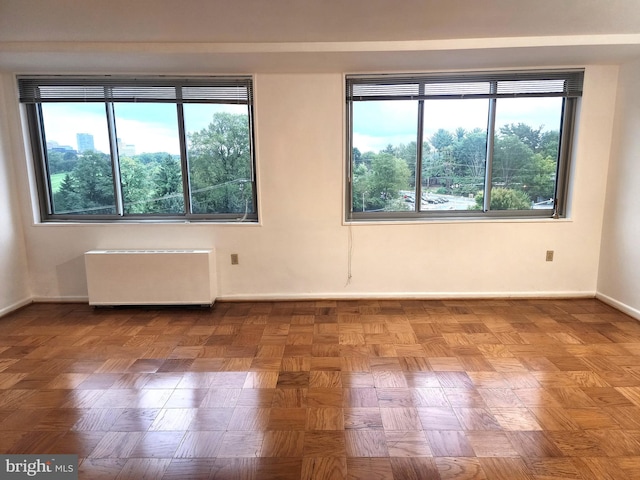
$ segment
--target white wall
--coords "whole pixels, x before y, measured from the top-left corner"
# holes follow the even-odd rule
[[[23,155],[16,155],[10,145],[11,131],[15,139],[19,131],[19,123],[10,124],[7,116],[0,114],[0,315],[12,310],[30,301],[31,295],[28,284],[28,272],[22,225],[20,217],[21,210],[18,204],[14,179],[14,165],[16,161],[21,161]],[[13,95],[13,90],[2,87],[11,85],[10,78],[2,78],[3,82],[0,86],[0,112],[5,112],[9,110],[6,100]]]
[[[611,140],[618,67],[588,67],[576,145],[569,220],[554,220],[417,223],[413,224],[343,225],[344,130],[342,74],[261,74],[256,76],[258,190],[261,225],[153,224],[101,225],[32,225],[26,220],[25,235],[35,299],[85,299],[86,293],[83,252],[94,248],[163,248],[216,247],[218,254],[220,298],[398,297],[542,296],[595,295],[607,172]],[[16,177],[21,190],[23,219],[32,217],[23,138],[14,135],[15,160],[19,167]],[[16,107],[7,112],[8,122],[18,125],[20,120]],[[352,239],[351,282],[347,284],[350,235]],[[228,254],[238,252],[241,264],[231,267]],[[545,262],[545,250],[555,250],[555,262]]]
[[[607,189],[607,198],[602,238],[602,244],[598,282],[598,296],[604,300],[640,319],[640,141],[640,93],[637,88],[640,83],[640,61],[621,67],[618,90],[613,144]]]

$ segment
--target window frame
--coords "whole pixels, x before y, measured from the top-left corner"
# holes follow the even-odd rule
[[[201,222],[234,223],[241,222],[258,223],[258,209],[255,143],[255,121],[252,76],[216,76],[178,77],[156,76],[70,76],[31,75],[17,77],[21,103],[25,109],[33,160],[40,218],[40,222],[117,223],[168,223]],[[113,178],[115,214],[64,214],[54,213],[44,121],[42,113],[42,103],[82,103],[89,102],[103,104],[108,131],[110,150],[107,154],[110,158]],[[125,213],[125,198],[121,182],[120,161],[116,136],[116,124],[114,106],[118,103],[170,103],[176,107],[183,200],[185,211],[181,214],[151,213],[135,214]],[[192,213],[191,208],[192,197],[187,146],[187,135],[183,108],[185,104],[223,104],[246,105],[250,162],[251,203],[244,212],[224,213]],[[157,89],[175,88],[175,96],[144,97],[145,88],[150,90]],[[60,90],[61,94],[48,96],[46,91],[41,91],[41,87],[64,88],[69,87],[68,91]],[[106,93],[102,96],[91,94],[91,87],[102,87]],[[122,87],[123,95],[110,97],[108,92],[117,87]],[[88,86],[89,93],[85,98],[76,96],[81,89]],[[194,94],[199,88],[204,93],[200,96]]]
[[[345,74],[346,174],[345,199],[345,222],[363,222],[453,220],[567,218],[569,176],[571,167],[572,148],[578,107],[584,78],[584,69],[564,69],[558,70],[493,71],[483,72],[394,74]],[[483,209],[477,210],[422,210],[419,202],[415,202],[413,210],[401,211],[361,212],[353,211],[353,107],[355,101],[413,100],[418,102],[414,198],[420,198],[422,191],[422,159],[424,136],[424,101],[439,99],[472,99],[487,98],[489,102],[488,110]],[[532,98],[536,97],[559,97],[563,99],[559,130],[559,139],[553,202],[553,206],[548,209],[508,210],[490,210],[492,182],[493,145],[495,140],[496,116],[496,101],[501,98]],[[554,92],[536,91],[534,86],[528,93],[514,92],[498,93],[498,82],[532,81],[532,85],[538,80],[552,80],[563,81],[562,90]],[[469,91],[447,91],[447,84],[469,84]],[[491,92],[474,91],[473,84],[491,82]],[[425,92],[427,84],[435,90],[430,94]],[[362,86],[359,96],[356,91],[357,86]]]

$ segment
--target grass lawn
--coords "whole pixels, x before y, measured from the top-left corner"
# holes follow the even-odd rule
[[[52,174],[51,177],[51,183],[52,193],[57,193],[60,189],[62,183],[66,174],[67,173],[60,173],[56,174]]]

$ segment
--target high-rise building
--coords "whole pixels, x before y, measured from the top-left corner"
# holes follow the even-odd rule
[[[91,151],[95,150],[94,139],[93,135],[86,133],[77,133],[76,135],[78,150],[79,153],[82,153],[86,151]]]
[[[123,142],[121,138],[117,137],[117,143],[118,151],[119,155],[134,156],[136,153],[134,144],[127,144]]]

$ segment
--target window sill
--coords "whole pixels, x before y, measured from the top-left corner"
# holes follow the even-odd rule
[[[387,220],[371,220],[367,219],[357,220],[343,220],[342,224],[346,226],[379,226],[402,225],[417,225],[450,224],[485,224],[489,223],[506,224],[512,223],[516,224],[539,223],[571,223],[574,221],[570,218],[557,218],[559,219],[544,217],[516,218],[501,218],[497,217],[485,218],[472,218],[466,217],[464,218],[440,217],[438,218],[423,218],[409,219]]]
[[[71,221],[48,220],[32,222],[32,226],[39,227],[47,227],[51,226],[60,227],[86,227],[125,226],[195,226],[245,226],[261,226],[261,221],[231,221],[227,220],[223,221],[205,220],[200,221],[178,220],[129,220],[109,221],[109,222],[97,220],[98,221]]]

